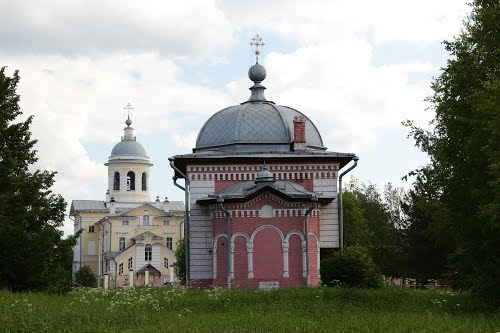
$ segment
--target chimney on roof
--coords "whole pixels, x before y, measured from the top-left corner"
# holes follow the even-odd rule
[[[295,151],[306,150],[306,135],[305,131],[306,129],[306,125],[305,118],[302,116],[295,116],[294,119],[294,137],[293,148]]]
[[[110,215],[111,215],[115,214],[116,210],[115,209],[115,201],[113,197],[112,197],[109,203],[109,205]]]

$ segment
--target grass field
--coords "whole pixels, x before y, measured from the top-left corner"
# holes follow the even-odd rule
[[[362,290],[334,288],[284,289],[265,292],[261,291],[191,290],[164,288],[140,288],[126,290],[104,291],[95,289],[75,291],[65,295],[49,295],[29,293],[15,294],[0,290],[0,327],[3,332],[243,332],[500,332],[500,317],[498,311],[487,311],[468,294],[419,290],[400,290],[396,289]]]

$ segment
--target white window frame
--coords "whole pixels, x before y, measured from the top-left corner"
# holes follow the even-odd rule
[[[119,251],[121,252],[125,250],[126,246],[126,241],[125,237],[119,237]]]
[[[173,248],[173,237],[167,237],[165,238],[166,242],[166,247],[172,250]]]
[[[151,261],[152,259],[152,245],[150,244],[146,244],[145,247],[144,253],[145,257],[145,261]]]

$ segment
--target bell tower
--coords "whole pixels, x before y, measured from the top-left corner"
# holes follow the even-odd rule
[[[149,189],[150,168],[153,164],[150,161],[143,146],[137,141],[134,135],[134,129],[131,127],[132,121],[129,114],[125,123],[124,134],[120,141],[113,148],[107,163],[105,164],[108,168],[108,190],[106,194],[106,201],[111,201],[111,198],[118,202],[150,202]],[[125,108],[129,113],[132,108],[130,103]]]

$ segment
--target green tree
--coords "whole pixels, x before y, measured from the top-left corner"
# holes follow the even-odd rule
[[[175,251],[176,262],[174,267],[177,278],[181,281],[182,284],[185,284],[186,275],[185,244],[185,240],[186,239],[182,238],[177,242],[176,253]]]
[[[429,279],[438,279],[442,278],[446,268],[447,247],[443,245],[444,241],[440,242],[436,240],[445,238],[440,236],[443,232],[435,221],[438,217],[439,205],[440,205],[437,194],[433,188],[427,184],[426,174],[428,174],[427,170],[423,169],[417,176],[412,188],[406,196],[406,200],[402,201],[401,208],[404,214],[405,224],[407,227],[404,232],[405,272],[407,276],[413,277],[422,282],[426,282]]]
[[[344,223],[345,247],[357,245],[365,247],[373,260],[383,273],[392,276],[397,276],[401,274],[402,253],[401,238],[402,234],[391,218],[392,214],[388,205],[386,205],[376,187],[372,184],[366,185],[355,180],[352,180],[346,184],[346,190],[343,195],[344,207]]]
[[[343,286],[359,288],[377,288],[383,286],[383,279],[377,267],[369,255],[365,248],[358,246],[351,246],[340,252],[333,253],[322,260],[320,268],[321,278],[323,283],[328,286]]]
[[[411,122],[406,122],[417,145],[430,156],[431,162],[429,166],[414,173],[421,174],[426,171],[426,186],[436,188],[439,204],[433,214],[435,223],[434,230],[440,230],[439,240],[448,246],[451,254],[449,258],[450,271],[463,287],[469,287],[480,295],[498,304],[500,300],[500,256],[498,242],[500,238],[500,149],[500,2],[496,0],[475,0],[472,4],[472,13],[465,22],[463,30],[459,36],[444,44],[451,56],[441,74],[432,84],[433,94],[429,99],[435,112],[432,130],[427,131],[417,127]]]
[[[49,189],[54,183],[54,172],[36,170],[30,172],[30,166],[37,162],[35,146],[36,140],[32,140],[29,128],[32,121],[32,116],[23,122],[14,123],[21,114],[19,104],[20,96],[16,93],[19,77],[17,70],[11,77],[5,75],[5,68],[0,68],[0,75],[0,231],[0,287],[8,288],[16,291],[31,290],[40,290],[63,291],[71,287],[71,273],[72,247],[75,243],[75,238],[62,239],[62,233],[58,228],[62,226],[66,204],[61,196],[53,194]]]
[[[97,278],[95,274],[92,270],[90,266],[86,265],[83,265],[79,270],[75,272],[75,277],[74,284],[78,287],[97,287]]]

